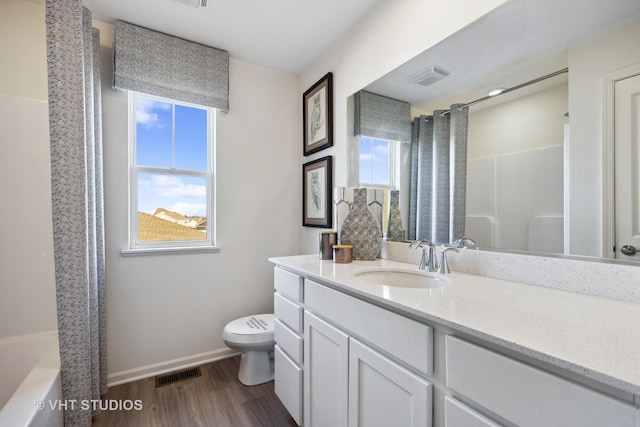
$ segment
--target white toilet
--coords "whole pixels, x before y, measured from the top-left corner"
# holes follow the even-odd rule
[[[248,386],[261,384],[273,380],[274,376],[273,358],[274,342],[274,314],[259,314],[240,318],[229,323],[224,327],[223,336],[225,344],[232,349],[241,353],[241,361],[238,376],[241,383]]]

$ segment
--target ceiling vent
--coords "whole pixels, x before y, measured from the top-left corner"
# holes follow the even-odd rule
[[[449,72],[437,66],[432,65],[428,67],[410,75],[409,79],[415,83],[425,86],[427,86],[437,82],[441,80],[450,74]]]
[[[207,0],[173,0],[176,2],[188,5],[189,6],[196,8],[200,8],[208,6],[207,5]]]

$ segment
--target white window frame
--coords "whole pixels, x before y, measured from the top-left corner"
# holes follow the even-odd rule
[[[216,183],[215,174],[216,164],[215,160],[216,156],[216,109],[203,106],[128,90],[128,111],[129,177],[128,181],[129,197],[128,203],[129,217],[129,248],[121,251],[122,255],[129,255],[180,252],[191,251],[220,251],[216,245],[216,214],[215,209]],[[173,167],[167,168],[140,166],[136,165],[136,100],[138,96],[148,99],[172,104],[202,109],[207,112],[207,171],[198,171],[179,169]],[[205,177],[207,188],[207,216],[206,240],[190,240],[147,242],[138,242],[138,176],[145,173],[150,173],[168,175],[191,176]],[[173,123],[172,130],[174,135],[172,143],[175,143],[175,107],[172,116]],[[175,146],[173,148],[175,156]]]
[[[384,141],[388,143],[389,150],[388,167],[388,177],[389,183],[388,185],[365,182],[360,182],[360,173],[358,173],[358,181],[360,186],[370,188],[391,189],[395,189],[398,182],[400,182],[400,167],[399,163],[400,155],[400,142],[388,139],[364,136],[357,136],[358,158],[359,160],[360,150],[361,138],[380,141]],[[360,171],[361,164],[358,159],[358,171]]]

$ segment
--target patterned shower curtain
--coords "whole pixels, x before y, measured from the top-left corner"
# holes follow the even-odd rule
[[[99,31],[92,28],[91,12],[82,6],[81,0],[45,0],[48,74],[53,226],[56,289],[63,395],[64,399],[78,402],[73,410],[69,405],[65,413],[65,426],[90,426],[93,413],[80,407],[79,402],[97,399],[106,392],[106,340],[105,273],[102,174],[101,86],[99,67]]]
[[[466,188],[468,107],[460,108],[462,104],[453,104],[449,113],[442,110],[435,110],[432,116],[419,116],[414,119],[412,129],[412,156],[409,224],[409,239],[427,239],[435,243],[450,243],[459,238],[464,236]]]

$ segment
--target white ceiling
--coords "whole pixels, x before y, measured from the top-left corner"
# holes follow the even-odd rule
[[[83,0],[84,5],[92,10],[94,18],[111,24],[117,19],[229,51],[231,57],[270,68],[297,74],[301,72],[334,43],[377,4],[386,0],[208,0],[207,8],[196,8],[171,0]]]

